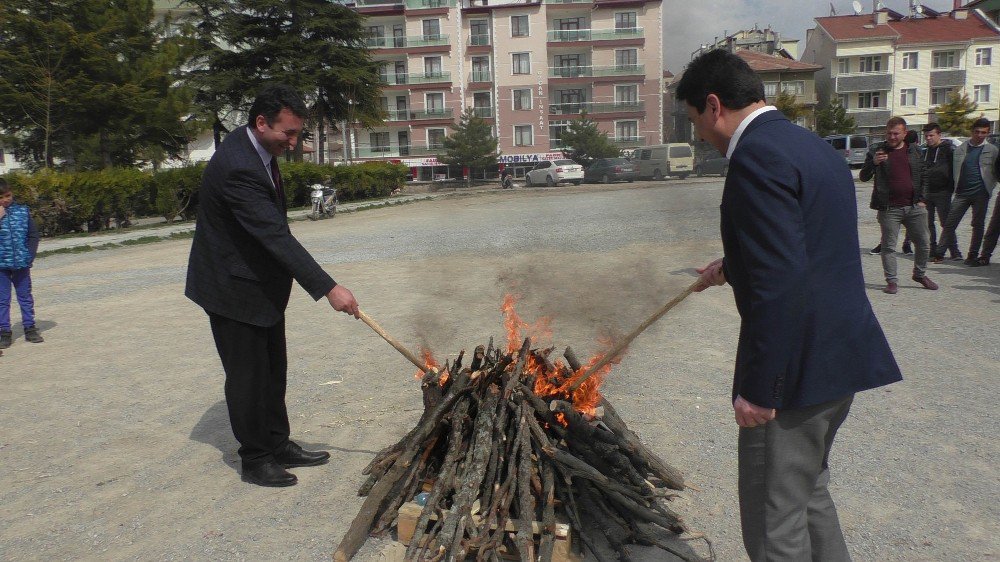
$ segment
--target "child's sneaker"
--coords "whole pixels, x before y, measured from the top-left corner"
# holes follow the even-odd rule
[[[33,326],[28,328],[25,328],[24,334],[26,341],[32,343],[40,343],[44,342],[44,338],[39,334],[37,327]]]
[[[12,343],[12,331],[8,330],[0,330],[0,349],[5,349],[10,347]]]

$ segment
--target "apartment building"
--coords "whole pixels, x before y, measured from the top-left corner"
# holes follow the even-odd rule
[[[816,27],[808,31],[802,60],[828,68],[816,74],[816,87],[821,100],[838,99],[857,123],[860,132],[878,133],[891,115],[903,116],[913,129],[935,120],[935,108],[946,101],[952,93],[965,93],[978,104],[977,113],[991,120],[995,131],[1000,117],[1000,28],[980,11],[961,7],[957,0],[951,12],[937,12],[925,7],[906,15],[884,8],[869,14],[815,18]]]
[[[388,159],[411,166],[417,179],[436,179],[449,172],[438,160],[444,137],[467,107],[489,123],[499,141],[500,161],[519,175],[539,160],[561,158],[561,133],[584,111],[623,149],[662,142],[662,25],[660,0],[553,0],[495,3],[484,0],[382,0],[356,0],[352,7],[367,17],[370,49],[381,64],[383,103],[389,117],[384,126],[360,132],[351,142],[350,152],[359,160]]]

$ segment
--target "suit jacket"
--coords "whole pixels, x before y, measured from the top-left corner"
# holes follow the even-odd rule
[[[199,194],[199,208],[194,238],[189,259],[185,295],[209,312],[242,322],[263,327],[273,326],[282,319],[289,297],[293,277],[316,301],[337,285],[292,235],[288,226],[284,201],[279,201],[266,169],[249,138],[244,125],[229,134],[212,157],[204,172]]]
[[[891,170],[888,162],[878,165],[874,163],[875,151],[882,150],[887,152],[891,150],[882,142],[872,146],[866,156],[865,162],[859,173],[859,179],[865,182],[875,178],[874,187],[870,207],[875,210],[888,210],[891,194],[889,184],[889,177]],[[911,205],[926,201],[927,173],[920,149],[915,145],[906,146],[911,173],[911,179],[913,187],[913,197]]]
[[[1000,178],[1000,148],[988,142],[984,142],[983,150],[980,156],[980,170],[986,189],[991,196]],[[953,178],[956,190],[960,179],[961,169],[965,161],[970,142],[966,141],[954,150],[953,167]]]
[[[741,322],[734,377],[733,392],[758,405],[778,409],[798,408],[822,403],[900,380],[900,372],[865,292],[859,249],[854,181],[842,157],[812,132],[790,123],[779,111],[769,111],[758,116],[746,127],[731,158],[721,205],[721,231],[725,254],[723,265],[727,281],[732,287]]]

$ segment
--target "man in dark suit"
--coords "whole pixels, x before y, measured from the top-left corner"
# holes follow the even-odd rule
[[[828,457],[835,434],[846,417],[855,393],[901,380],[900,372],[866,296],[858,247],[857,215],[854,182],[844,160],[814,133],[794,125],[766,101],[762,81],[741,58],[717,49],[691,61],[677,87],[677,99],[684,101],[697,135],[731,158],[720,209],[724,257],[700,269],[700,290],[729,282],[742,320],[731,396],[739,429],[739,488],[741,521],[745,546],[752,561],[850,560],[828,485]]]
[[[208,313],[213,335],[226,374],[225,393],[232,428],[240,447],[243,480],[263,486],[292,486],[298,479],[285,468],[326,464],[330,453],[306,451],[289,439],[290,430],[285,401],[287,363],[284,313],[289,297],[293,278],[316,300],[326,297],[333,309],[359,318],[359,305],[350,291],[333,280],[291,234],[286,217],[286,202],[276,157],[295,147],[308,111],[298,94],[286,85],[272,85],[263,87],[250,108],[248,124],[230,133],[216,151],[205,170],[199,194],[200,207],[189,262],[185,294]]]

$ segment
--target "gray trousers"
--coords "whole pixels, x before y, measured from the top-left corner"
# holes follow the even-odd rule
[[[847,417],[854,395],[845,398],[800,409],[778,411],[775,419],[761,426],[740,429],[738,442],[740,511],[744,545],[751,561],[824,562],[851,561],[834,504],[828,490],[829,477],[828,458],[837,430]]]
[[[975,259],[979,254],[981,245],[984,235],[984,226],[990,197],[987,193],[974,196],[968,196],[956,195],[952,202],[948,217],[942,229],[936,256],[940,257],[944,255],[944,251],[956,238],[956,230],[967,211],[972,208],[972,233],[967,259]]]
[[[914,246],[914,260],[913,277],[922,278],[925,274],[930,251],[927,212],[926,208],[916,205],[904,207],[892,207],[878,212],[877,216],[881,229],[881,256],[886,282],[897,282],[898,278],[896,248],[900,226],[904,226],[908,235]],[[948,247],[943,233],[940,244]]]

